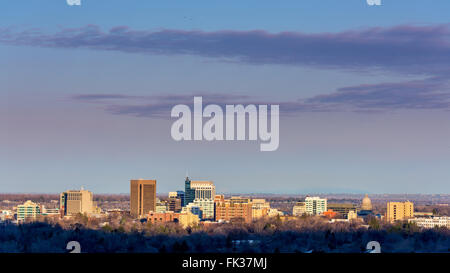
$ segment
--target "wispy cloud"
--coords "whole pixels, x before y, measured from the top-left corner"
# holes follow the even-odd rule
[[[202,96],[205,104],[215,103],[223,107],[227,104],[280,104],[280,111],[286,115],[294,115],[307,112],[360,112],[369,113],[399,110],[427,109],[442,110],[450,111],[450,95],[448,82],[441,78],[433,77],[427,79],[396,83],[386,83],[352,86],[340,88],[336,91],[328,94],[315,96],[310,98],[291,101],[283,101],[263,100],[257,97],[228,94],[210,94],[206,93],[188,94],[174,94],[142,96],[95,94],[74,96],[73,99],[80,101],[102,103],[105,110],[113,114],[126,115],[141,117],[151,117],[166,118],[170,117],[170,111],[174,105],[179,104],[193,105],[193,96]]]
[[[185,54],[256,64],[279,64],[315,66],[344,69],[376,68],[401,72],[426,74],[430,75],[449,74],[450,52],[450,25],[415,26],[409,25],[361,29],[335,33],[320,33],[314,34],[298,32],[289,32],[271,33],[259,30],[251,31],[223,31],[207,32],[201,31],[167,30],[152,31],[148,30],[134,30],[125,26],[115,27],[106,32],[94,24],[79,28],[65,29],[55,33],[46,33],[40,30],[14,31],[8,28],[0,29],[0,43],[30,46],[64,48],[83,48],[87,49],[117,51],[129,53],[170,55]]]
[[[363,109],[368,110],[387,110],[410,109],[450,109],[450,97],[449,86],[445,79],[433,77],[423,80],[419,80],[395,83],[366,84],[362,85],[339,88],[338,91],[330,94],[316,96],[305,101],[306,103],[319,104],[331,104],[349,107],[359,110]]]
[[[55,33],[46,33],[38,29],[19,31],[8,28],[0,29],[0,43],[13,45],[74,49],[79,48],[95,50],[104,50],[138,54],[175,55],[192,55],[253,64],[278,64],[308,66],[339,69],[354,69],[358,70],[377,69],[409,74],[426,75],[427,79],[402,82],[391,82],[343,87],[327,94],[294,101],[269,101],[254,97],[223,94],[194,94],[204,96],[205,103],[228,104],[279,104],[281,111],[287,114],[317,111],[347,111],[366,112],[389,111],[399,109],[433,109],[450,110],[450,89],[449,85],[450,69],[450,24],[425,26],[408,25],[351,30],[337,33],[315,33],[289,32],[271,33],[264,31],[218,31],[212,32],[177,30],[134,30],[125,26],[115,27],[106,32],[94,24],[79,28],[65,29]],[[121,94],[89,94],[72,97],[78,101],[97,103],[103,104],[106,110],[112,113],[148,117],[167,117],[172,106],[178,104],[192,104],[192,95],[169,94],[146,96],[136,96]]]

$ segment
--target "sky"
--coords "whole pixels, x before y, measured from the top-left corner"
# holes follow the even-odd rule
[[[0,22],[0,192],[53,193],[83,187],[97,193],[129,193],[129,179],[144,178],[157,180],[157,191],[161,193],[183,189],[186,172],[193,180],[213,180],[219,193],[282,193],[287,194],[334,193],[450,193],[450,2],[446,0],[382,0],[382,6],[368,6],[364,0],[247,1],[155,1],[81,0],[81,6],[68,6],[64,0],[40,1],[1,1]],[[202,95],[205,104],[280,104],[280,144],[277,151],[261,152],[256,141],[174,141],[170,135],[172,106],[178,104],[193,105],[193,95]]]

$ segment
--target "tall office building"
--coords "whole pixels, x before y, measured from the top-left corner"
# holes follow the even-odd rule
[[[412,202],[408,201],[406,202],[388,202],[387,205],[387,211],[386,215],[387,221],[392,222],[399,220],[404,220],[415,217],[414,216],[414,206]]]
[[[184,206],[185,194],[185,192],[183,191],[177,191],[176,194],[177,192],[177,196],[181,201],[181,206]]]
[[[327,211],[327,199],[318,197],[307,197],[305,198],[306,208],[306,213],[310,215],[318,215],[323,213]]]
[[[168,210],[170,211],[177,212],[181,212],[181,208],[182,208],[181,204],[181,200],[178,196],[177,192],[169,192],[168,201]]]
[[[186,206],[190,203],[194,202],[195,199],[204,199],[213,200],[215,196],[215,187],[213,182],[211,181],[198,181],[190,180],[189,177],[186,177],[185,184],[184,202],[184,206]]]
[[[194,190],[191,186],[191,181],[188,176],[187,178],[186,176],[185,182],[185,186],[184,199],[183,206],[187,206],[190,202],[191,204],[195,198],[195,188]]]
[[[150,180],[139,179],[135,180],[130,180],[130,214],[134,217],[138,218],[147,217],[148,213],[156,210],[156,180]]]
[[[206,199],[213,200],[215,196],[215,187],[213,182],[211,181],[191,181],[191,188],[195,189],[194,199]]]
[[[82,189],[80,190],[69,190],[60,194],[60,212],[62,216],[68,216],[75,215],[79,213],[84,214],[89,214],[94,213],[98,210],[93,200],[93,193],[87,190]]]

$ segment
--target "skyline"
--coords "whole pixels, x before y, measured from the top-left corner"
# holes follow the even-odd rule
[[[63,0],[48,4],[20,1],[4,3],[0,12],[0,137],[2,154],[0,158],[0,192],[61,192],[66,189],[85,186],[98,193],[127,193],[129,179],[140,177],[158,180],[162,193],[180,188],[187,169],[196,179],[213,179],[219,192],[298,193],[331,189],[335,192],[353,191],[360,193],[450,193],[450,69],[450,22],[445,11],[450,9],[449,1],[384,1],[381,7],[368,7],[364,0],[342,1],[285,1],[282,6],[271,1],[222,2],[198,1],[194,3],[152,1],[148,2],[95,1],[83,0],[80,7],[70,7]],[[280,104],[280,138],[278,151],[261,153],[256,142],[175,142],[170,135],[170,109],[177,104],[192,105],[193,96],[202,94],[205,104]]]

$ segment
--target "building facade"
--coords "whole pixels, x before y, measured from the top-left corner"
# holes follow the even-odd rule
[[[443,217],[424,217],[408,219],[408,222],[413,223],[420,227],[428,229],[438,227],[445,227],[449,229],[450,229],[450,217],[446,216],[441,216]]]
[[[327,207],[328,211],[330,209],[333,211],[337,213],[337,217],[344,219],[346,219],[348,215],[349,212],[352,211],[357,212],[357,207],[355,204],[347,203],[327,203]]]
[[[216,221],[242,221],[248,223],[252,222],[252,204],[248,198],[233,197],[227,200],[219,198],[216,198],[217,202],[216,203]]]
[[[323,214],[326,210],[327,212],[327,199],[318,197],[306,197],[305,199],[306,209],[306,213],[310,215],[318,215]]]
[[[196,198],[192,204],[195,206],[199,207],[202,211],[202,220],[213,220],[214,222],[215,216],[215,205],[214,200],[210,199],[202,199]]]
[[[211,181],[196,181],[192,180],[191,183],[191,188],[195,190],[194,197],[194,199],[206,199],[213,200],[215,196],[215,187],[213,182]]]
[[[93,193],[87,190],[82,189],[80,190],[69,190],[60,194],[60,212],[62,216],[70,216],[75,215],[80,213],[83,214],[91,214],[97,212],[97,208],[93,200]]]
[[[302,215],[306,214],[306,203],[304,202],[297,202],[293,207],[292,211],[292,215],[295,216],[302,216]]]
[[[185,184],[184,199],[183,206],[187,206],[188,204],[193,202],[195,198],[195,189],[191,187],[191,180],[187,176],[185,180]]]
[[[171,211],[167,211],[169,212],[163,212],[159,213],[155,212],[149,212],[148,216],[147,217],[147,222],[153,224],[163,223],[167,223],[172,222],[177,223],[183,226],[183,228],[190,226],[198,225],[199,221],[199,220],[198,216],[191,213],[175,213]]]
[[[176,194],[177,192],[177,196],[181,201],[181,206],[184,206],[185,198],[185,192],[183,191],[177,191]]]
[[[252,218],[255,219],[261,218],[267,216],[269,216],[268,215],[270,208],[270,204],[268,201],[267,203],[265,199],[252,199]]]
[[[387,205],[386,220],[390,222],[405,220],[409,219],[414,217],[414,206],[412,202],[408,201],[404,202],[388,202]]]
[[[17,219],[18,221],[31,220],[35,220],[41,213],[41,209],[39,205],[40,204],[35,203],[30,200],[29,200],[24,203],[25,204],[19,205],[17,207]]]
[[[146,217],[150,211],[156,211],[156,180],[150,180],[139,179],[135,180],[130,180],[130,213],[133,217],[138,218]]]
[[[177,192],[170,192],[168,198],[168,210],[170,211],[177,212],[181,212],[182,204],[181,206],[182,202],[181,198],[179,198]]]

